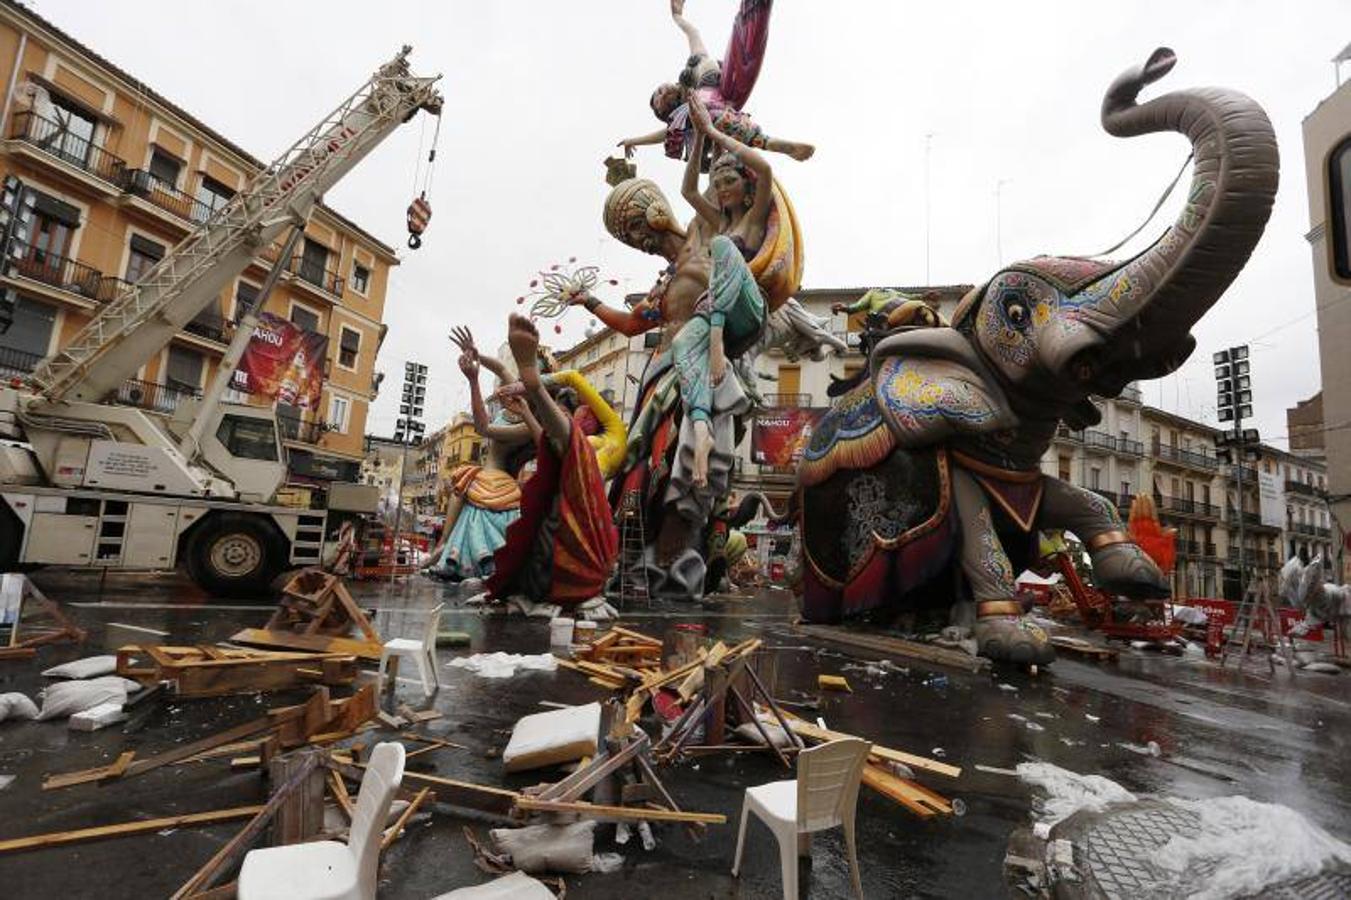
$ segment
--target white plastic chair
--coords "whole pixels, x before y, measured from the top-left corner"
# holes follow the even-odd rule
[[[238,878],[237,897],[241,900],[374,900],[376,896],[378,863],[383,829],[394,796],[401,783],[406,751],[401,743],[385,742],[375,747],[362,779],[347,842],[319,841],[253,850],[246,855]]]
[[[415,660],[422,681],[425,695],[429,698],[436,693],[440,686],[436,660],[436,641],[443,604],[439,604],[431,611],[424,637],[420,639],[404,638],[394,638],[384,643],[379,664],[379,690],[383,689],[388,660],[392,656]]]
[[[851,738],[832,741],[798,753],[796,778],[746,789],[732,874],[737,877],[741,862],[749,813],[753,813],[771,829],[779,844],[785,899],[798,899],[798,847],[809,848],[809,840],[800,843],[800,837],[837,826],[843,826],[854,892],[862,900],[863,896],[855,842],[855,811],[862,771],[872,744],[861,739]]]

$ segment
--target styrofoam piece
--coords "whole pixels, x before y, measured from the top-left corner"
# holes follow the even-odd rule
[[[586,705],[568,707],[529,715],[518,720],[502,756],[505,772],[514,772],[574,761],[596,753],[601,714],[601,704],[594,702]]]
[[[109,702],[71,715],[68,721],[68,726],[71,730],[92,732],[124,720],[128,717],[124,710],[121,702]]]

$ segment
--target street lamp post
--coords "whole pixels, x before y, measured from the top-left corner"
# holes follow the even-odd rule
[[[1243,419],[1252,417],[1252,396],[1248,345],[1240,345],[1213,353],[1214,372],[1217,383],[1217,415],[1220,422],[1233,422],[1232,431],[1222,430],[1216,439],[1218,458],[1232,465],[1236,476],[1239,544],[1238,558],[1240,598],[1245,594],[1247,583],[1247,560],[1244,497],[1244,462],[1257,457],[1260,437],[1257,429],[1243,429]]]

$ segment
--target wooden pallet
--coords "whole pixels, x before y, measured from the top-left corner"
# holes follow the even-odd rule
[[[278,652],[248,649],[200,646],[129,645],[117,650],[117,674],[149,685],[165,682],[175,696],[185,699],[286,689],[317,683],[333,686],[348,685],[354,682],[359,671],[355,655],[335,653]]]

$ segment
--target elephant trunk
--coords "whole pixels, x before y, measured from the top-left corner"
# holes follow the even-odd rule
[[[1187,135],[1193,147],[1193,174],[1185,206],[1175,223],[1153,246],[1079,293],[1081,317],[1098,335],[1097,347],[1076,347],[1077,357],[1061,371],[1078,371],[1081,381],[1090,381],[1095,393],[1113,395],[1131,379],[1154,377],[1176,370],[1195,346],[1189,330],[1219,298],[1246,264],[1268,221],[1278,184],[1279,158],[1274,132],[1266,113],[1254,100],[1234,90],[1205,87],[1173,92],[1138,105],[1138,91],[1170,71],[1177,59],[1171,50],[1159,48],[1144,65],[1121,74],[1109,87],[1102,106],[1103,127],[1114,136],[1127,137],[1172,130]]]

